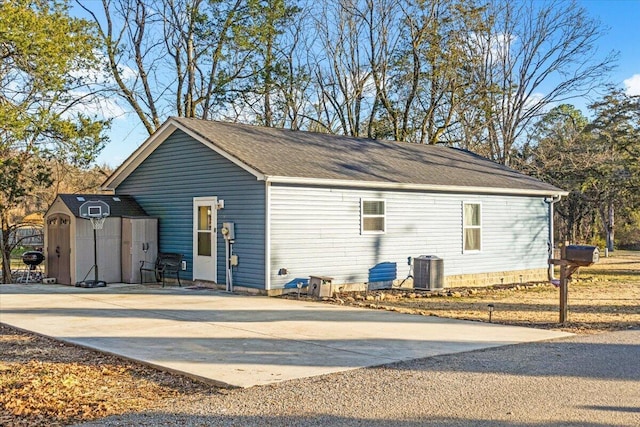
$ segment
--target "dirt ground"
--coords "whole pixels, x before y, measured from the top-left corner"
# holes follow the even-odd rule
[[[0,426],[44,426],[65,425],[153,407],[165,398],[191,394],[195,392],[220,393],[225,391],[176,375],[163,372],[113,356],[100,353],[21,331],[0,324]],[[563,325],[558,324],[558,289],[548,283],[526,283],[479,289],[453,289],[440,292],[422,292],[403,289],[339,295],[326,302],[410,313],[482,321],[489,321],[488,305],[493,304],[492,322],[497,323],[563,330],[581,334],[640,327],[640,252],[619,251],[590,268],[582,268],[569,287],[569,321]]]

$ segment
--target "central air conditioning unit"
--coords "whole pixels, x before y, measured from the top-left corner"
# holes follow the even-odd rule
[[[414,288],[432,290],[444,288],[444,260],[436,256],[431,256],[423,255],[413,259],[414,264],[413,268],[414,284]]]

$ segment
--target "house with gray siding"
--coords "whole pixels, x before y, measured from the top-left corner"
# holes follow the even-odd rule
[[[461,149],[350,137],[184,118],[170,118],[113,173],[103,186],[118,195],[131,195],[149,215],[159,219],[159,251],[181,253],[186,261],[185,279],[213,282],[274,293],[313,276],[331,276],[334,285],[357,285],[379,280],[381,271],[384,280],[400,281],[410,274],[408,259],[426,255],[442,259],[446,286],[475,285],[546,279],[553,202],[567,192]],[[234,227],[231,247],[224,238],[230,224]]]

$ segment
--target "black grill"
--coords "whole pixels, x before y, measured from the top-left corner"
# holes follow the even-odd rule
[[[45,258],[42,252],[38,251],[29,251],[22,254],[22,262],[32,268],[39,265],[43,262]]]

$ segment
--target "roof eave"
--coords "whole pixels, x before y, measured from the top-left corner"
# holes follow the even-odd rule
[[[298,185],[331,186],[340,187],[374,188],[379,189],[424,191],[446,193],[461,193],[484,194],[506,195],[529,196],[551,197],[556,196],[567,196],[569,192],[559,189],[541,189],[507,188],[464,186],[440,185],[390,182],[368,181],[342,180],[340,179],[324,179],[297,177],[275,176],[265,176],[264,179],[271,183]]]

